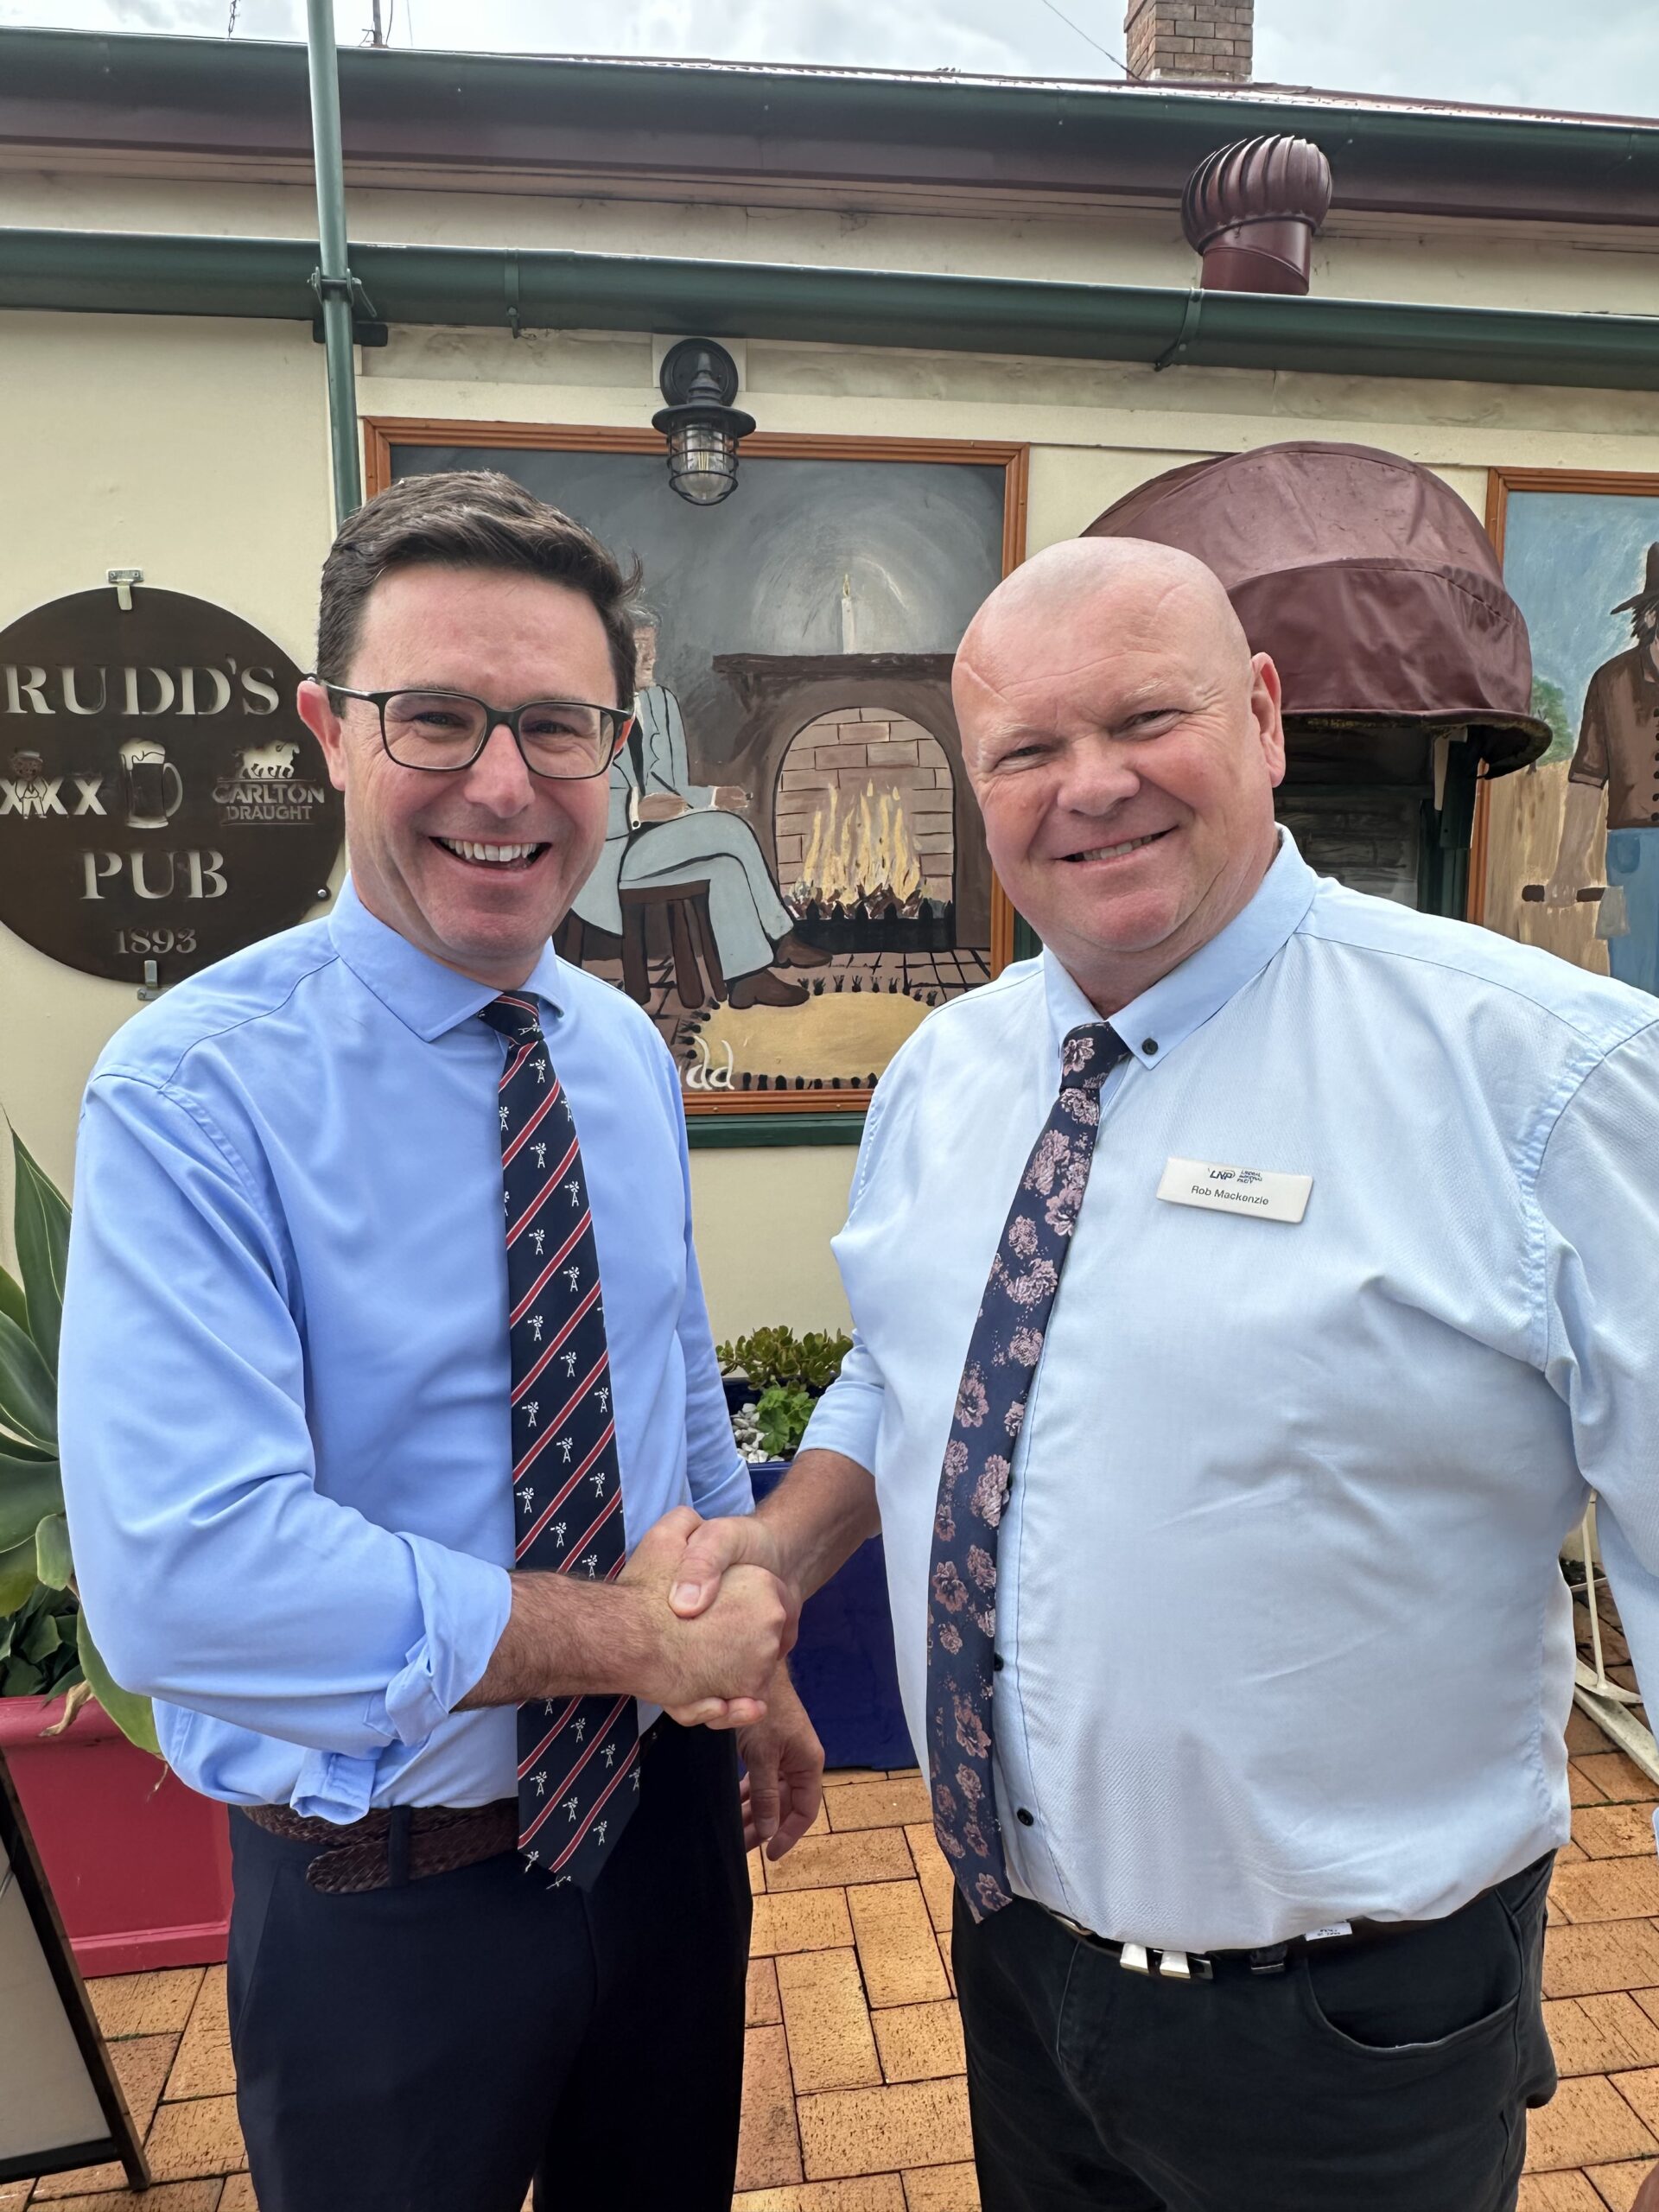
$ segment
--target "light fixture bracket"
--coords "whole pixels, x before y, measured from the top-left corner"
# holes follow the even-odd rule
[[[663,357],[658,380],[662,396],[671,409],[691,404],[730,409],[739,390],[739,371],[731,353],[715,341],[689,337],[676,342]]]

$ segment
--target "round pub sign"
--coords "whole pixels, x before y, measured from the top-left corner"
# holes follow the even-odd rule
[[[143,983],[151,961],[163,986],[302,918],[325,890],[342,834],[340,801],[327,779],[321,751],[293,706],[300,672],[270,641],[244,620],[205,601],[137,584],[124,611],[112,586],[70,595],[36,607],[0,632],[0,922],[49,957],[89,973]]]

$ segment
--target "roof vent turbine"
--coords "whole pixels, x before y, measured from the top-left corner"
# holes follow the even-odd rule
[[[1200,283],[1205,289],[1306,295],[1310,286],[1312,242],[1329,210],[1333,187],[1330,163],[1319,148],[1302,137],[1276,135],[1242,141],[1213,152],[1194,170],[1184,191],[1182,226],[1188,242],[1203,256]]]

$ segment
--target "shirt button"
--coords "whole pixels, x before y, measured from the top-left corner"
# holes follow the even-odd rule
[[[1005,1664],[1002,1656],[999,1653],[995,1653],[993,1656],[993,1664],[994,1671],[998,1672],[1003,1671]]]
[[[1157,1039],[1148,1037],[1142,1040],[1141,1051],[1150,1056],[1156,1054],[1160,1048]]]
[[[1016,1817],[1021,1825],[1028,1827],[1034,1825],[1034,1816],[1031,1811],[1022,1807],[1017,1809]]]

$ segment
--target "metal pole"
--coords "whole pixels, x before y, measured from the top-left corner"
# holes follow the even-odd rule
[[[320,245],[320,270],[314,281],[320,294],[323,321],[336,518],[340,523],[362,503],[353,333],[353,288],[347,257],[335,31],[332,0],[307,0],[308,62]]]

